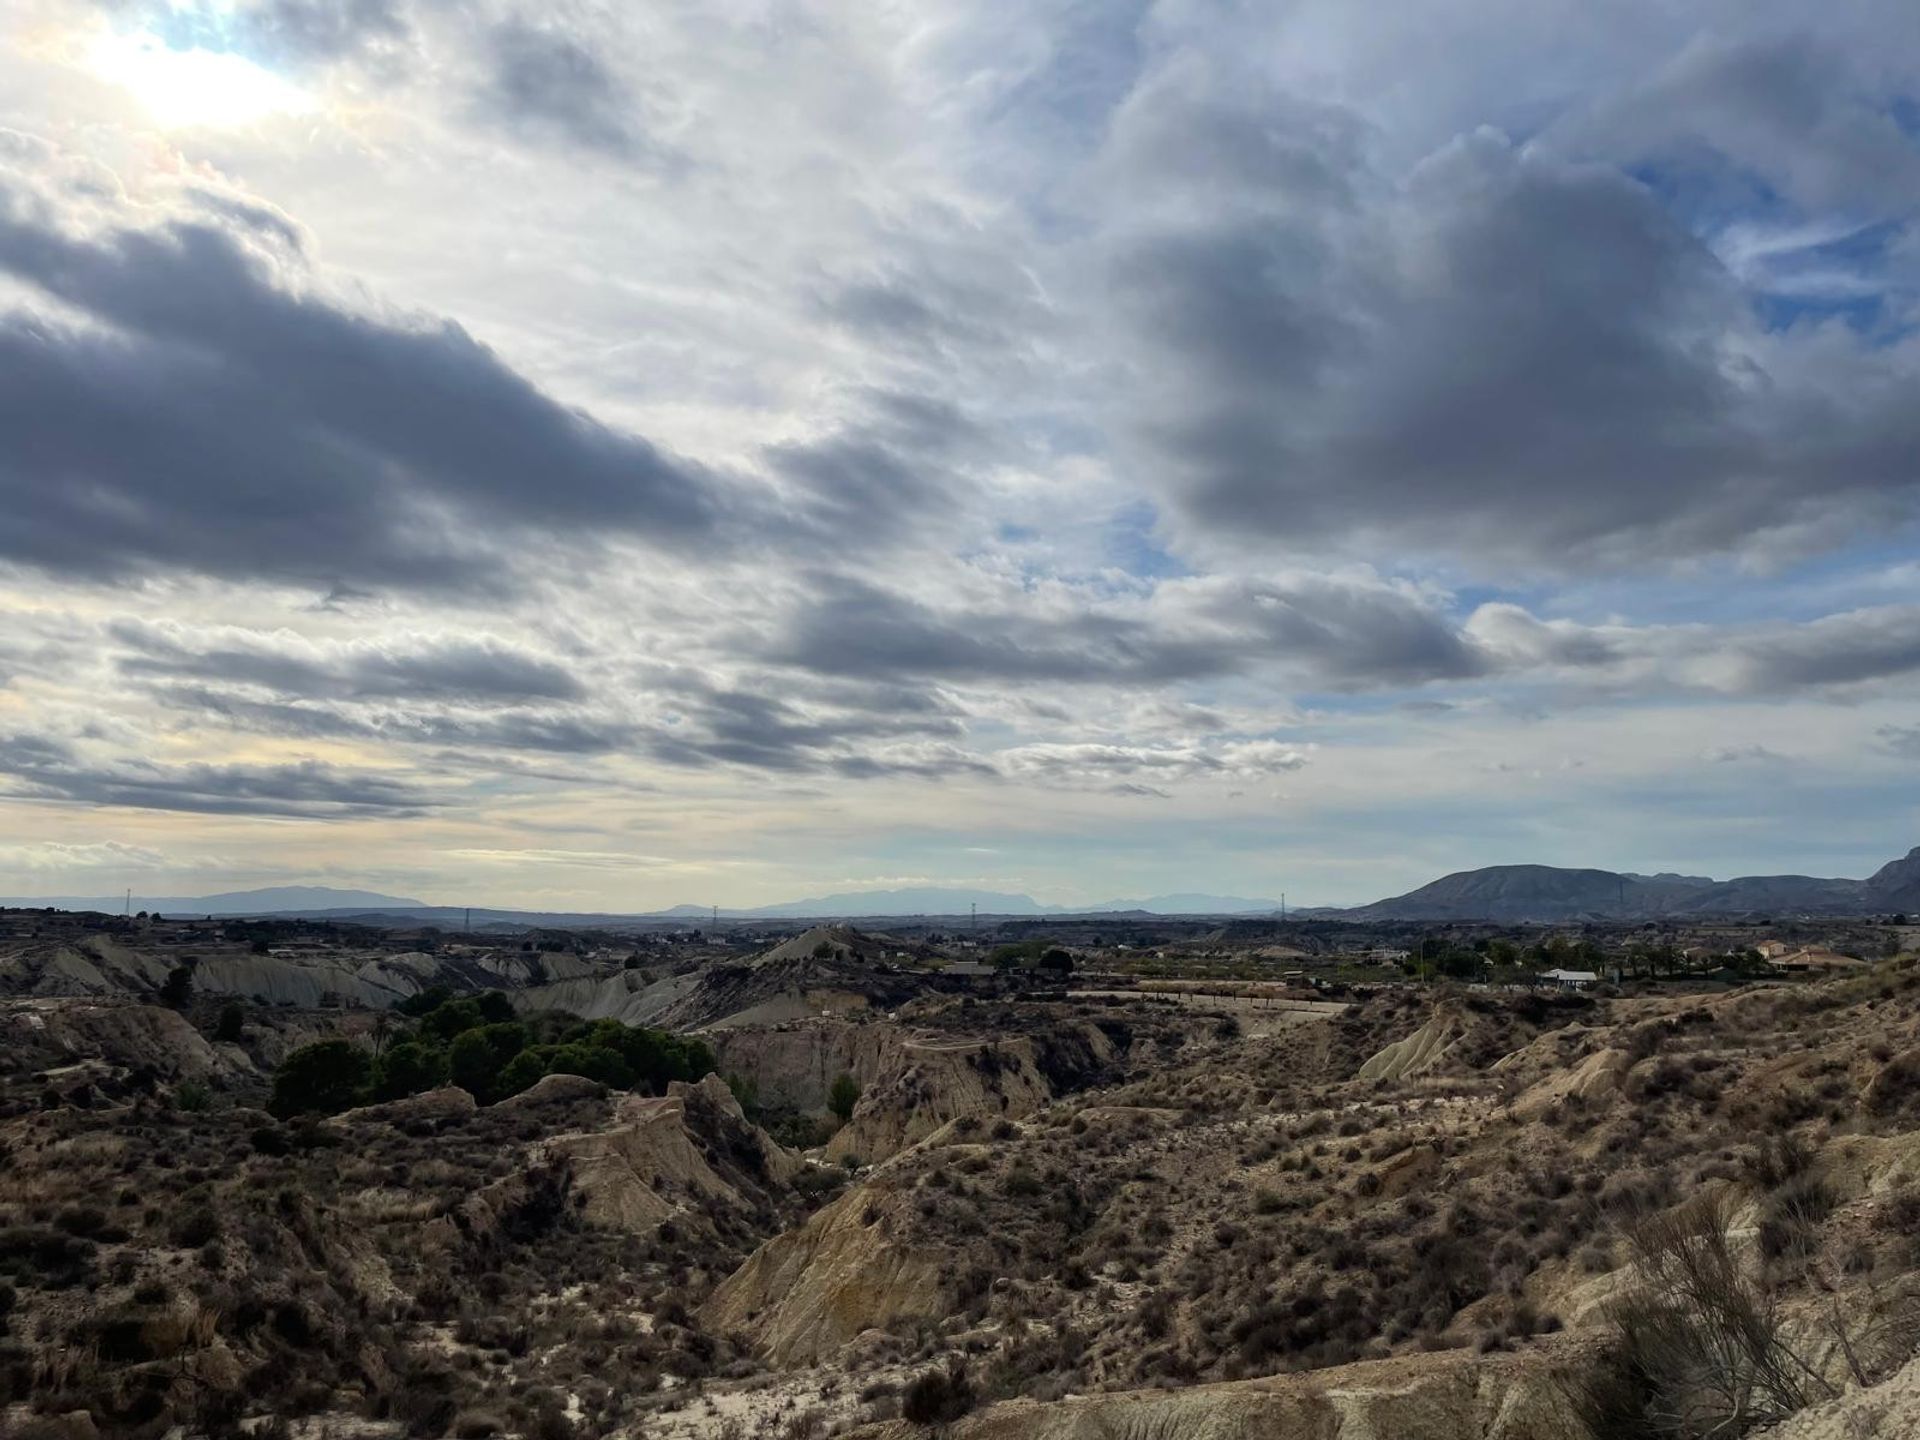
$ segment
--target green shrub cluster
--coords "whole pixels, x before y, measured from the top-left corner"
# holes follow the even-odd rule
[[[503,992],[489,992],[479,997],[456,997],[438,986],[399,1004],[395,1009],[413,1021],[376,1055],[345,1039],[324,1040],[290,1052],[276,1071],[269,1109],[281,1118],[304,1113],[337,1113],[354,1105],[399,1099],[452,1082],[470,1091],[480,1103],[492,1103],[523,1091],[548,1074],[577,1074],[616,1088],[662,1093],[672,1080],[694,1081],[718,1068],[712,1049],[703,1041],[611,1020],[585,1022],[559,1011],[519,1020]]]

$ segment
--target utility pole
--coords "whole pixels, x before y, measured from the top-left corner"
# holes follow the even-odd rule
[[[464,932],[469,935],[471,931],[471,907],[466,907],[465,911],[464,926]]]
[[[130,904],[131,892],[129,887],[126,893],[126,898],[123,907],[123,919],[130,915]]]

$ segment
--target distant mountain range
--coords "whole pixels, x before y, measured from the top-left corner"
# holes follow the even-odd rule
[[[1351,909],[1312,911],[1315,916],[1356,921],[1433,921],[1560,922],[1587,919],[1638,919],[1758,915],[1855,915],[1920,911],[1920,847],[1861,881],[1792,875],[1750,876],[1723,881],[1668,873],[1649,875],[1593,869],[1567,869],[1537,865],[1504,865],[1454,873],[1405,894]]]
[[[1862,880],[1786,875],[1740,877],[1725,881],[1675,873],[1647,874],[1533,865],[1500,865],[1450,874],[1405,894],[1353,908],[1295,910],[1300,917],[1361,922],[1404,921],[1554,922],[1757,915],[1858,915],[1920,911],[1920,847]],[[1281,907],[1272,900],[1194,893],[1176,893],[1076,907],[1043,904],[1024,894],[956,888],[918,887],[842,892],[751,908],[719,908],[720,920],[748,920],[940,917],[1063,917],[1104,914],[1245,916],[1274,914]],[[290,915],[415,922],[439,925],[584,927],[636,921],[697,923],[713,915],[711,907],[688,904],[642,913],[546,912],[430,905],[397,896],[319,886],[288,886],[194,897],[132,897],[131,909],[176,916]],[[118,912],[128,903],[123,896],[0,898],[0,905]]]
[[[1118,912],[1162,914],[1263,914],[1280,909],[1276,901],[1189,893],[1163,895],[1139,899],[1117,899],[1086,906],[1046,905],[1025,894],[936,887],[843,892],[742,910],[720,908],[722,918],[802,918],[819,917],[965,915],[975,906],[980,914],[1002,916],[1056,916]],[[696,916],[707,912],[699,907],[681,906],[670,912]]]
[[[710,906],[683,904],[659,911],[631,913],[543,912],[477,907],[441,906],[373,892],[314,886],[289,886],[195,897],[132,896],[129,909],[171,916],[320,916],[381,918],[458,926],[470,919],[476,925],[528,925],[581,926],[625,920],[700,921],[714,915]],[[1239,915],[1277,912],[1277,901],[1187,893],[1106,902],[1086,907],[1044,905],[1023,894],[920,886],[916,888],[844,892],[751,908],[719,907],[721,920],[935,916],[966,916],[975,908],[981,916],[1012,917],[1063,916],[1098,913]],[[123,895],[83,897],[0,897],[0,905],[118,913],[130,904]]]
[[[86,897],[0,897],[0,907],[51,907],[66,910],[120,913],[123,908],[167,915],[236,916],[334,909],[420,909],[423,902],[366,891],[318,886],[283,886],[194,897],[159,897],[121,894]]]

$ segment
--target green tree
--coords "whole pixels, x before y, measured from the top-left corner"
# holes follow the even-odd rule
[[[305,1046],[288,1053],[276,1071],[268,1108],[272,1114],[282,1119],[305,1113],[335,1114],[356,1104],[368,1082],[371,1062],[365,1051],[343,1039],[329,1039]]]
[[[468,997],[444,1002],[423,1017],[420,1024],[421,1032],[441,1041],[448,1041],[464,1032],[475,1029],[487,1023],[478,1002]]]
[[[237,1042],[243,1037],[245,1016],[243,1007],[239,1004],[230,1002],[222,1007],[215,1026],[214,1037],[216,1041],[231,1043]]]
[[[516,1020],[516,1013],[509,997],[504,991],[490,990],[480,996],[477,1003],[482,1019],[488,1023],[508,1023]]]
[[[547,1062],[547,1073],[573,1074],[592,1079],[617,1089],[631,1089],[636,1079],[633,1069],[619,1051],[601,1046],[575,1043],[558,1046]]]
[[[163,1003],[174,1009],[183,1009],[191,1002],[193,991],[193,966],[183,963],[172,967],[160,988],[159,997]]]
[[[395,1004],[394,1009],[410,1018],[419,1018],[428,1014],[452,998],[452,991],[444,985],[434,985],[412,996],[406,997]]]
[[[416,1039],[405,1039],[388,1048],[375,1062],[373,1068],[372,1095],[377,1100],[394,1100],[435,1088],[446,1082],[450,1070],[446,1051]]]
[[[548,1073],[547,1062],[556,1046],[536,1046],[523,1050],[512,1059],[499,1074],[495,1083],[498,1097],[503,1099],[520,1093],[529,1088]]]
[[[462,1031],[456,1036],[448,1052],[449,1072],[453,1083],[467,1089],[479,1100],[487,1104],[498,1097],[498,1078],[509,1062],[526,1046],[525,1028],[516,1022],[480,1026]]]
[[[1003,945],[991,952],[989,960],[996,968],[1004,969],[1033,964],[1039,960],[1049,947],[1045,941],[1036,939]]]
[[[828,1098],[829,1108],[843,1123],[849,1120],[861,1093],[860,1086],[850,1074],[843,1073],[832,1082]]]

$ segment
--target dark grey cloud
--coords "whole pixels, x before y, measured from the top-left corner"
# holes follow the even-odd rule
[[[437,663],[458,679],[436,688],[430,681],[435,663],[397,649],[369,671],[351,650],[323,664],[273,651],[166,651],[145,627],[115,626],[115,634],[148,646],[148,655],[119,660],[120,671],[147,679],[146,690],[160,705],[244,732],[490,753],[524,751],[557,755],[630,755],[696,771],[725,766],[774,772],[861,772],[864,752],[900,741],[958,741],[966,732],[954,706],[923,687],[813,680],[810,676],[755,676],[756,687],[719,684],[692,670],[649,671],[637,694],[608,697],[612,705],[564,704],[587,696],[555,680],[551,698],[535,684],[506,684],[494,667],[479,670],[489,689],[477,689],[468,667]],[[938,768],[915,758],[873,761],[865,770],[873,774]],[[642,720],[626,713],[641,701],[654,713]],[[467,647],[491,661],[490,650]],[[554,705],[523,705],[554,698]]]
[[[965,732],[962,723],[950,713],[925,707],[896,711],[881,704],[863,708],[801,706],[765,691],[722,687],[683,674],[671,722],[652,729],[641,742],[650,756],[664,763],[692,769],[722,764],[777,771],[809,772],[862,763],[855,752],[875,742],[902,739],[957,739]],[[876,761],[873,773],[889,768]]]
[[[529,709],[491,710],[478,714],[402,704],[369,707],[320,702],[269,700],[205,685],[159,684],[147,688],[155,700],[169,709],[190,713],[201,723],[222,723],[236,730],[298,738],[352,739],[379,743],[461,748],[470,752],[529,751],[559,754],[601,755],[636,747],[642,730],[632,723],[588,713]]]
[[[1879,727],[1876,733],[1884,749],[1892,754],[1911,759],[1920,759],[1920,726],[1889,726]]]
[[[495,703],[581,700],[588,692],[583,681],[561,664],[492,639],[457,638],[414,640],[399,637],[382,643],[320,646],[246,632],[205,632],[121,620],[108,627],[108,636],[135,652],[118,660],[119,669],[131,675],[184,677],[260,686],[283,695],[354,700],[397,698]]]
[[[1920,608],[1903,606],[1849,612],[1755,635],[1726,637],[1716,648],[1732,666],[1736,685],[1752,693],[1784,693],[1799,690],[1847,687],[1920,673]]]
[[[991,431],[951,401],[935,394],[877,389],[860,393],[852,417],[815,439],[767,448],[764,463],[791,489],[795,521],[818,539],[838,543],[924,537],[928,527],[952,521],[959,513],[961,499],[973,484],[972,474],[1000,452]]]
[[[1866,524],[1906,524],[1920,512],[1920,418],[1895,396],[1913,384],[1912,356],[1836,342],[1820,364],[1801,363],[1791,337],[1764,335],[1736,281],[1646,186],[1611,167],[1570,163],[1482,132],[1455,142],[1395,188],[1372,170],[1357,124],[1247,96],[1179,72],[1139,92],[1116,123],[1108,180],[1126,204],[1112,214],[1108,274],[1136,379],[1127,395],[1139,477],[1168,491],[1185,523],[1229,543],[1461,556],[1476,568],[1644,565],[1806,531],[1827,544]]]
[[[1547,135],[1556,146],[1644,168],[1659,164],[1700,194],[1700,204],[1760,209],[1755,181],[1806,205],[1858,213],[1904,213],[1920,200],[1920,150],[1893,107],[1905,87],[1899,69],[1871,61],[1862,65],[1817,29],[1769,30],[1752,34],[1701,34],[1643,79],[1555,123]],[[1888,58],[1920,51],[1920,15],[1904,6],[1885,10],[1880,44]]]
[[[848,779],[863,780],[903,776],[932,780],[942,780],[959,776],[972,776],[985,779],[1000,779],[1000,771],[986,759],[953,747],[934,747],[928,750],[840,756],[829,761],[826,767],[832,773]]]
[[[316,761],[270,766],[193,764],[166,766],[135,757],[102,764],[83,759],[67,742],[40,735],[0,736],[0,797],[197,813],[295,817],[304,819],[407,818],[424,814],[436,803],[411,783],[374,773],[346,771]]]
[[[1291,669],[1311,684],[1342,689],[1466,677],[1480,672],[1485,662],[1442,613],[1410,594],[1392,587],[1309,575],[1282,582],[1201,582],[1185,589],[1168,587],[1146,612],[1088,608],[1055,618],[1032,609],[942,610],[846,576],[821,578],[815,598],[795,605],[786,625],[769,640],[763,658],[825,674],[882,677],[913,676],[971,682],[1029,681],[1159,685],[1274,669]]]
[[[85,322],[19,308],[0,314],[0,483],[0,558],[96,579],[174,567],[219,576],[370,588],[498,588],[515,545],[548,540],[583,546],[614,535],[686,549],[719,544],[749,509],[736,486],[549,398],[454,323],[353,312],[319,294],[300,262],[224,216],[199,212],[161,227],[74,234],[55,221],[52,202],[0,168],[0,270],[85,315]]]
[[[493,27],[486,40],[487,79],[476,106],[485,118],[511,129],[558,139],[577,147],[629,159],[653,150],[642,125],[638,100],[594,51],[573,34],[549,26],[515,22]]]

